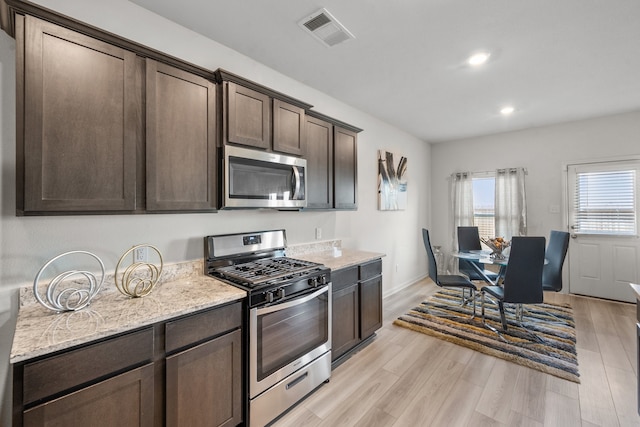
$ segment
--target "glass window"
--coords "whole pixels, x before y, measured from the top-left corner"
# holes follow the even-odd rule
[[[489,238],[495,237],[495,179],[492,175],[487,177],[473,178],[472,182],[473,188],[473,196],[474,212],[473,225],[477,226],[480,237]]]
[[[573,166],[569,168],[569,176],[572,192],[571,215],[573,232],[581,234],[630,235],[637,235],[637,216],[638,196],[637,179],[639,167],[637,163],[621,162],[617,163]]]

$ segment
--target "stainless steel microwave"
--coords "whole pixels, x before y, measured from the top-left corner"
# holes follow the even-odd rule
[[[259,208],[298,209],[307,206],[306,159],[268,152],[227,145],[224,150],[222,170],[223,188],[222,208]]]

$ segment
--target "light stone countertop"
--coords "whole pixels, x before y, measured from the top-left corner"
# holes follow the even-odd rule
[[[635,284],[631,283],[630,285],[636,296],[636,299],[640,300],[640,284]]]
[[[294,258],[323,264],[333,270],[349,267],[355,265],[361,264],[384,257],[386,254],[341,248],[338,248],[340,255],[336,255],[333,250],[302,254],[293,255]]]
[[[30,289],[25,289],[22,295],[9,363],[16,363],[163,321],[245,298],[246,292],[238,288],[202,274],[202,261],[196,261],[175,266],[162,275],[169,280],[158,284],[151,294],[142,298],[130,298],[118,292],[113,283],[104,287],[87,308],[74,312],[56,313],[37,303]],[[334,270],[365,263],[385,256],[386,254],[341,248],[339,241],[293,247],[288,256],[322,264]]]
[[[19,311],[10,359],[10,363],[16,363],[64,349],[180,316],[245,298],[246,291],[201,274],[158,284],[151,294],[142,298],[130,298],[120,293],[115,287],[100,292],[86,308],[74,312],[56,313],[38,304],[23,305]]]

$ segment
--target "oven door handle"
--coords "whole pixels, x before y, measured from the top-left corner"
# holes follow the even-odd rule
[[[328,293],[330,288],[331,287],[327,286],[311,294],[307,295],[282,303],[278,303],[262,308],[255,308],[257,315],[261,315],[288,308],[305,303],[315,298],[316,298],[324,293]]]
[[[294,193],[292,197],[292,200],[298,200],[299,198],[300,189],[301,185],[301,180],[299,171],[297,166],[292,166],[293,174],[295,180]]]

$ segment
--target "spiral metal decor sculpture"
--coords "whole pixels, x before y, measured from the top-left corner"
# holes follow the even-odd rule
[[[105,268],[101,259],[93,253],[85,251],[70,251],[61,254],[48,261],[38,272],[34,280],[33,289],[34,295],[37,301],[45,307],[56,312],[77,311],[89,305],[91,300],[99,291],[104,281],[105,275]],[[71,270],[60,273],[50,281],[47,287],[44,299],[39,291],[39,283],[43,272],[53,263],[62,258],[76,254],[87,255],[93,258],[99,263],[101,271],[101,278],[99,282],[94,274],[85,270]],[[85,279],[88,283],[82,283]]]
[[[134,298],[143,297],[151,293],[158,281],[163,269],[163,261],[161,253],[156,247],[149,245],[136,245],[124,253],[121,257],[116,267],[114,280],[117,288],[124,295]],[[145,262],[134,262],[125,269],[120,280],[120,275],[119,271],[123,262],[127,256],[131,255],[138,249],[148,247],[157,253],[160,263],[159,267],[153,263]]]

